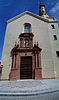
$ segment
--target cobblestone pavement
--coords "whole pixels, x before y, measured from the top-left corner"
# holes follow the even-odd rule
[[[43,85],[41,81],[37,80],[36,81],[34,80],[18,80],[16,81],[4,81],[2,82],[1,80],[0,87],[1,88],[9,87],[12,88],[16,88],[14,87],[18,88],[16,87],[20,88],[29,87],[34,87],[40,85],[38,86],[42,86]]]
[[[51,79],[47,80],[24,80],[10,81],[0,81],[0,100],[31,100],[29,99],[34,100],[59,100],[59,79]]]

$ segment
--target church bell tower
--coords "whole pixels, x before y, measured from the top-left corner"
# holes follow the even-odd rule
[[[45,5],[42,3],[40,3],[39,12],[39,16],[44,16],[46,14],[45,9]]]

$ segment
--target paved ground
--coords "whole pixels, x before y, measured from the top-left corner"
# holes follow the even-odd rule
[[[10,81],[0,81],[0,100],[59,100],[59,79],[50,79],[48,80],[24,80]]]

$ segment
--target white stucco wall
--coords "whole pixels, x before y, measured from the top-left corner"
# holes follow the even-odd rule
[[[48,26],[49,32],[51,43],[52,51],[52,55],[54,62],[54,71],[56,76],[59,77],[59,57],[57,57],[56,52],[57,51],[59,51],[59,32],[58,23],[50,23]],[[54,40],[53,34],[54,35],[58,36],[57,37],[57,40]],[[52,29],[51,25],[53,24],[55,27],[55,29]]]
[[[51,44],[51,40],[50,42],[51,37],[50,30],[51,32],[50,24],[41,20],[31,16],[27,14],[7,24],[7,26],[5,38],[3,51],[2,58],[2,63],[4,66],[2,73],[2,79],[8,79],[9,77],[9,75],[11,67],[11,59],[10,54],[11,50],[14,46],[15,42],[19,40],[18,39],[19,34],[20,34],[22,33],[24,29],[23,27],[24,23],[30,23],[32,28],[32,32],[34,35],[34,40],[33,44],[36,40],[37,41],[39,42],[39,47],[42,48],[41,57],[42,72],[42,77],[45,78],[51,78],[55,77],[54,71],[55,69],[54,64],[55,66],[54,61],[52,54],[52,50],[53,46]],[[49,26],[49,30],[48,28]]]

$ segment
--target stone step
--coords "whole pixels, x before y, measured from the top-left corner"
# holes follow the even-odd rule
[[[20,100],[18,99],[22,100],[31,100],[29,99],[33,100],[59,100],[59,83],[59,79],[55,79],[43,80],[33,80],[29,79],[31,80],[24,80],[10,81],[0,81],[0,99],[3,98],[2,100],[10,100],[8,99],[13,100]],[[55,97],[54,98],[54,99],[51,98]],[[16,97],[17,99],[15,99]],[[57,97],[58,99],[56,99]],[[48,99],[47,98],[48,96]],[[40,98],[42,99],[39,99]]]

